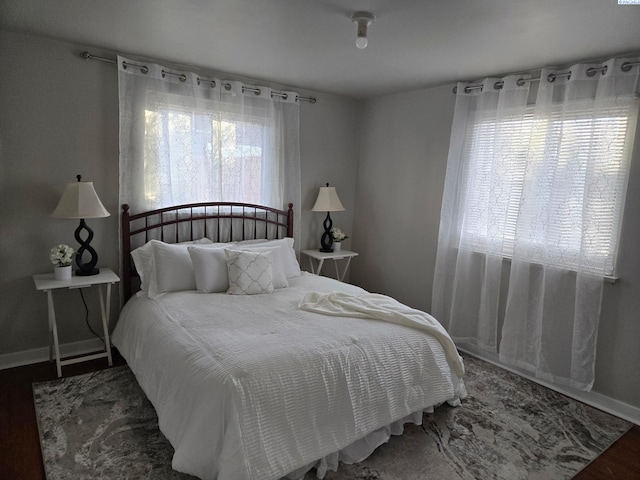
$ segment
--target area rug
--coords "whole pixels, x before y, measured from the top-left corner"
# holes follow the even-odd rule
[[[423,425],[406,424],[404,435],[393,437],[362,463],[351,465],[341,464],[337,472],[329,472],[325,478],[329,480],[473,480],[477,479],[518,480],[570,479],[631,427],[630,423],[573,400],[472,356],[465,356],[467,396],[460,407],[440,406],[431,414],[423,415]],[[67,479],[189,479],[193,477],[173,471],[171,467],[172,447],[159,430],[155,411],[138,385],[131,371],[125,366],[33,385],[44,464],[48,480]],[[309,472],[304,480],[314,480],[315,472]]]

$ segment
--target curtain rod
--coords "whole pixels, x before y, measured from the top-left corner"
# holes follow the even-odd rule
[[[606,65],[601,67],[590,67],[586,72],[588,76],[592,77],[598,72],[606,73],[608,67]],[[559,77],[571,77],[571,71],[562,73],[550,74],[547,77],[547,81],[554,82]],[[621,65],[621,71],[628,72],[634,66],[640,65],[640,62],[626,62]],[[518,86],[522,86],[525,84],[523,83],[540,81],[542,78],[533,78],[529,79],[521,78],[516,81]],[[484,84],[475,84],[473,85],[469,85],[464,88],[466,94],[473,90],[482,89]],[[501,89],[504,85],[504,81],[499,81],[493,84],[495,89]],[[457,86],[452,89],[452,90],[455,95],[457,92]]]
[[[117,61],[113,59],[98,56],[90,54],[87,50],[80,53],[81,58],[87,60],[92,59],[115,64]],[[260,95],[260,89],[257,87],[243,85],[242,90],[252,92]],[[163,75],[167,75],[179,77],[183,81],[187,80],[185,74],[179,74],[162,70]],[[298,96],[297,100],[307,101],[313,104],[317,103],[316,97],[308,97]],[[145,74],[148,70],[147,66],[134,64],[126,64],[124,65],[141,69]],[[275,97],[285,98],[289,95],[285,94],[287,93],[272,91],[270,96],[277,96]],[[215,80],[207,80],[198,78],[198,83],[202,82],[210,84],[212,88],[215,87]],[[231,88],[231,84],[229,83],[221,82],[227,91]]]

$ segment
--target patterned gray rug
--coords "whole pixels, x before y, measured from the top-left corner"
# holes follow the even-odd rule
[[[521,480],[570,479],[631,427],[630,423],[570,399],[504,370],[470,356],[465,356],[467,371],[465,380],[469,396],[458,409],[444,405],[424,416],[422,426],[406,425],[404,434],[391,439],[364,462],[354,465],[341,465],[337,472],[330,472],[325,478],[332,480],[362,479],[371,480],[472,480],[476,479]],[[43,457],[48,480],[65,479],[100,479],[143,478],[163,480],[194,478],[171,470],[172,447],[159,431],[155,412],[127,367],[118,367],[94,373],[33,385]],[[304,480],[316,478],[311,472]]]

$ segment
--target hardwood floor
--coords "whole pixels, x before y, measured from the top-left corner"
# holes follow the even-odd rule
[[[41,455],[31,383],[56,379],[55,364],[47,362],[0,371],[0,480],[45,480],[45,475]],[[576,476],[573,480],[617,480],[640,479],[640,427],[635,426]],[[66,366],[62,371],[65,376],[76,375],[108,367],[105,358],[93,361]],[[126,363],[114,349],[114,365],[122,365]]]
[[[624,480],[640,479],[640,427],[636,425],[624,435],[585,469],[575,476],[573,480],[605,480],[609,479]]]

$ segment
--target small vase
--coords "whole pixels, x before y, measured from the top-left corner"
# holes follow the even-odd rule
[[[67,265],[65,266],[58,266],[54,267],[54,276],[56,280],[63,281],[67,281],[71,279],[72,275],[72,267],[71,265]]]
[[[334,252],[340,252],[341,250],[341,242],[334,242],[333,247]]]

